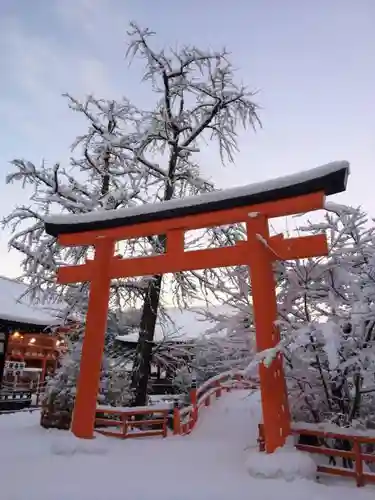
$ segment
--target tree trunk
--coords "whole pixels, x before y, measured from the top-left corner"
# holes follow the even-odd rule
[[[132,387],[133,395],[132,402],[133,406],[142,406],[146,404],[148,383],[150,374],[150,367],[152,359],[152,344],[154,337],[158,309],[160,297],[162,280],[163,276],[155,275],[147,288],[143,307],[140,328],[139,338],[136,351],[132,373]],[[178,157],[177,140],[177,133],[175,130],[174,137],[175,142],[172,147],[169,162],[163,201],[172,200],[175,186],[174,179],[174,175],[177,164]],[[165,252],[166,246],[166,235],[159,235],[157,238],[159,249]]]
[[[132,373],[132,390],[133,394],[132,401],[132,406],[142,406],[146,405],[148,384],[150,372],[152,357],[153,342],[157,316],[162,280],[162,275],[158,276],[156,275],[150,283],[146,292],[141,319],[139,338],[135,354],[134,365]]]

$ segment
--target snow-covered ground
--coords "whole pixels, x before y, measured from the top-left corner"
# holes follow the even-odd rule
[[[213,404],[210,408],[204,409],[197,427],[190,436],[121,441],[100,436],[92,441],[77,440],[70,433],[62,431],[46,431],[39,427],[39,413],[35,412],[0,416],[0,500],[243,500],[251,498],[258,500],[286,499],[291,500],[351,500],[355,494],[357,500],[374,499],[375,490],[370,486],[357,490],[353,482],[319,484],[311,480],[295,477],[298,468],[303,469],[290,454],[280,455],[280,464],[275,463],[276,456],[266,463],[267,456],[263,455],[259,468],[260,474],[274,469],[294,471],[294,480],[253,478],[256,461],[254,453],[256,448],[257,426],[260,414],[258,393],[250,394],[246,391],[234,391]]]

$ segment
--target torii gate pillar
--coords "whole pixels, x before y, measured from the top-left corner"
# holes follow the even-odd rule
[[[267,218],[258,216],[247,222],[247,243],[249,251],[249,264],[251,279],[253,308],[257,350],[261,352],[277,346],[280,341],[280,332],[275,323],[277,319],[277,306],[275,288],[274,266],[275,256],[272,251]],[[281,353],[277,354],[267,367],[262,361],[259,366],[259,371],[263,420],[266,437],[266,451],[271,452],[284,444],[287,437],[290,433],[290,418],[287,391]],[[325,242],[321,241],[320,253],[326,250]]]

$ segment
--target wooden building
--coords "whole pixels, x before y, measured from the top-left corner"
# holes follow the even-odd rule
[[[18,383],[29,379],[42,383],[47,375],[55,370],[58,365],[60,356],[65,347],[64,332],[56,328],[59,322],[57,318],[58,307],[54,307],[56,314],[52,311],[50,306],[31,304],[27,297],[21,297],[27,289],[26,285],[16,280],[0,277],[0,330],[7,338],[7,342],[3,375],[3,385],[9,384],[17,380]]]

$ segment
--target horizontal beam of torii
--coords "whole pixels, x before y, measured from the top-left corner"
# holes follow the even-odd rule
[[[75,435],[84,438],[93,438],[97,395],[107,319],[110,284],[112,278],[151,275],[208,268],[244,265],[250,266],[257,349],[261,351],[275,347],[280,342],[280,335],[275,323],[277,312],[273,266],[274,260],[286,260],[325,255],[329,252],[325,234],[295,238],[285,239],[280,236],[269,237],[268,218],[302,213],[323,208],[325,196],[345,190],[349,169],[347,162],[336,162],[295,176],[290,176],[259,185],[245,186],[236,190],[225,190],[187,199],[112,211],[104,211],[74,216],[51,216],[46,223],[46,231],[50,234],[57,236],[60,244],[66,246],[94,245],[95,257],[82,265],[62,267],[58,272],[59,283],[90,282],[90,295],[72,428]],[[266,449],[269,453],[283,445],[290,431],[290,419],[281,353],[269,366],[259,366]],[[184,247],[185,231],[237,223],[246,223],[247,239],[233,246],[186,251]],[[164,254],[135,258],[122,258],[114,255],[116,242],[131,238],[155,235],[166,235],[166,246]]]

